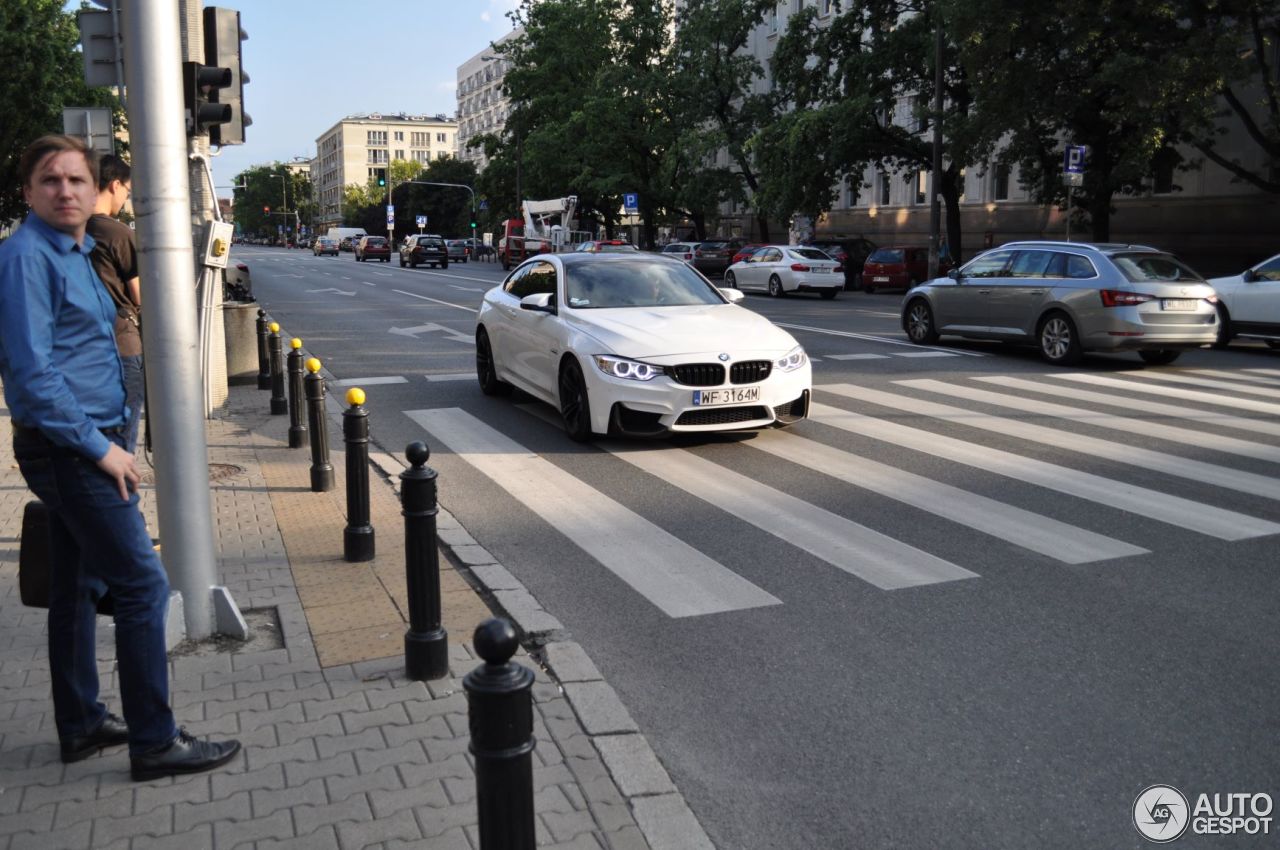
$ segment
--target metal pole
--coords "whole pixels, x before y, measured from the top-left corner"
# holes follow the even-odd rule
[[[407,591],[410,624],[405,636],[405,665],[407,678],[416,682],[445,678],[449,672],[447,633],[441,623],[441,598],[437,536],[437,472],[425,465],[430,455],[425,442],[413,442],[405,449],[411,468],[400,473],[402,512],[404,518]]]
[[[201,365],[193,354],[198,350],[197,315],[187,139],[184,123],[184,100],[178,70],[182,62],[178,5],[170,0],[132,0],[124,17],[125,68],[133,161],[133,198],[136,221],[145,336],[150,427],[153,441],[160,534],[165,543],[162,557],[173,587],[182,593],[187,637],[208,638],[214,630],[213,589],[217,577]]]
[[[1071,242],[1071,220],[1074,185],[1069,184],[1067,194],[1066,236],[1066,241]]]
[[[370,502],[368,476],[368,452],[369,436],[368,413],[364,407],[365,393],[361,389],[352,387],[346,394],[346,401],[352,406],[343,412],[343,431],[346,448],[347,524],[344,530],[344,560],[351,562],[370,561],[375,557],[375,533],[370,521]]]
[[[932,133],[932,165],[929,183],[930,187],[930,233],[928,275],[930,280],[938,277],[940,265],[940,226],[941,218],[938,192],[942,168],[942,145],[941,126],[943,103],[943,34],[941,20],[935,22],[935,78],[934,109]]]
[[[306,447],[308,442],[308,431],[304,416],[304,390],[302,342],[298,337],[290,340],[291,349],[287,357],[288,387],[288,401],[290,420],[290,427],[288,433],[288,444],[290,448],[299,448]]]
[[[325,405],[326,394],[324,378],[319,374],[321,363],[317,358],[309,358],[305,364],[308,371],[304,381],[311,438],[312,462],[310,470],[311,488],[312,492],[326,492],[334,488],[334,471],[329,459]]]
[[[475,760],[479,841],[481,850],[534,850],[536,842],[533,797],[532,753],[535,746],[531,689],[535,677],[531,670],[510,660],[518,645],[514,629],[508,621],[495,618],[479,624],[473,636],[473,646],[486,663],[467,674],[462,683],[467,696],[471,740],[469,748]]]

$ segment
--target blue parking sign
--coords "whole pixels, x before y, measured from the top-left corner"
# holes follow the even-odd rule
[[[1071,174],[1083,174],[1085,170],[1085,156],[1088,149],[1084,146],[1069,146],[1065,147],[1063,169],[1064,173]]]
[[[624,193],[623,199],[624,201],[624,208],[630,211],[634,211],[638,209],[638,193]]]

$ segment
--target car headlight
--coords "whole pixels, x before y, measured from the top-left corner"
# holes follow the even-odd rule
[[[641,381],[648,381],[664,373],[662,367],[652,365],[647,363],[609,355],[596,355],[593,359],[600,370],[609,376],[626,379]]]
[[[789,372],[801,367],[807,362],[807,355],[801,346],[797,346],[784,356],[775,361],[775,368],[780,371],[785,372]]]

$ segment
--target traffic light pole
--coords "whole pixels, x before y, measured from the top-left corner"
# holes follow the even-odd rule
[[[133,165],[133,192],[143,304],[150,428],[155,447],[157,501],[164,562],[172,586],[182,594],[188,638],[206,638],[215,631],[214,590],[217,580],[211,499],[208,484],[208,452],[205,429],[205,403],[200,363],[191,353],[198,350],[196,319],[198,313],[195,287],[173,284],[192,278],[194,268],[188,149],[181,78],[177,72],[182,63],[179,6],[171,0],[131,0],[123,38]]]

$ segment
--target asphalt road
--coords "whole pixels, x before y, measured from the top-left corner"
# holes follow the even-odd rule
[[[1172,367],[1143,368],[1135,355],[1089,357],[1078,370],[1052,370],[1031,351],[985,343],[910,346],[897,325],[898,294],[845,293],[835,301],[750,295],[745,303],[791,330],[814,359],[815,416],[784,433],[580,446],[564,437],[552,409],[524,397],[487,399],[474,381],[473,316],[483,291],[503,277],[496,264],[456,264],[442,272],[311,256],[308,252],[236,247],[264,307],[336,376],[366,389],[374,441],[393,454],[417,438],[429,443],[443,503],[581,642],[621,696],[717,846],[726,848],[1035,847],[1143,847],[1132,821],[1133,799],[1150,784],[1169,783],[1185,793],[1280,792],[1277,695],[1280,492],[1280,353],[1253,346],[1191,352]],[[1178,846],[1255,846],[1256,838],[1186,835]]]

